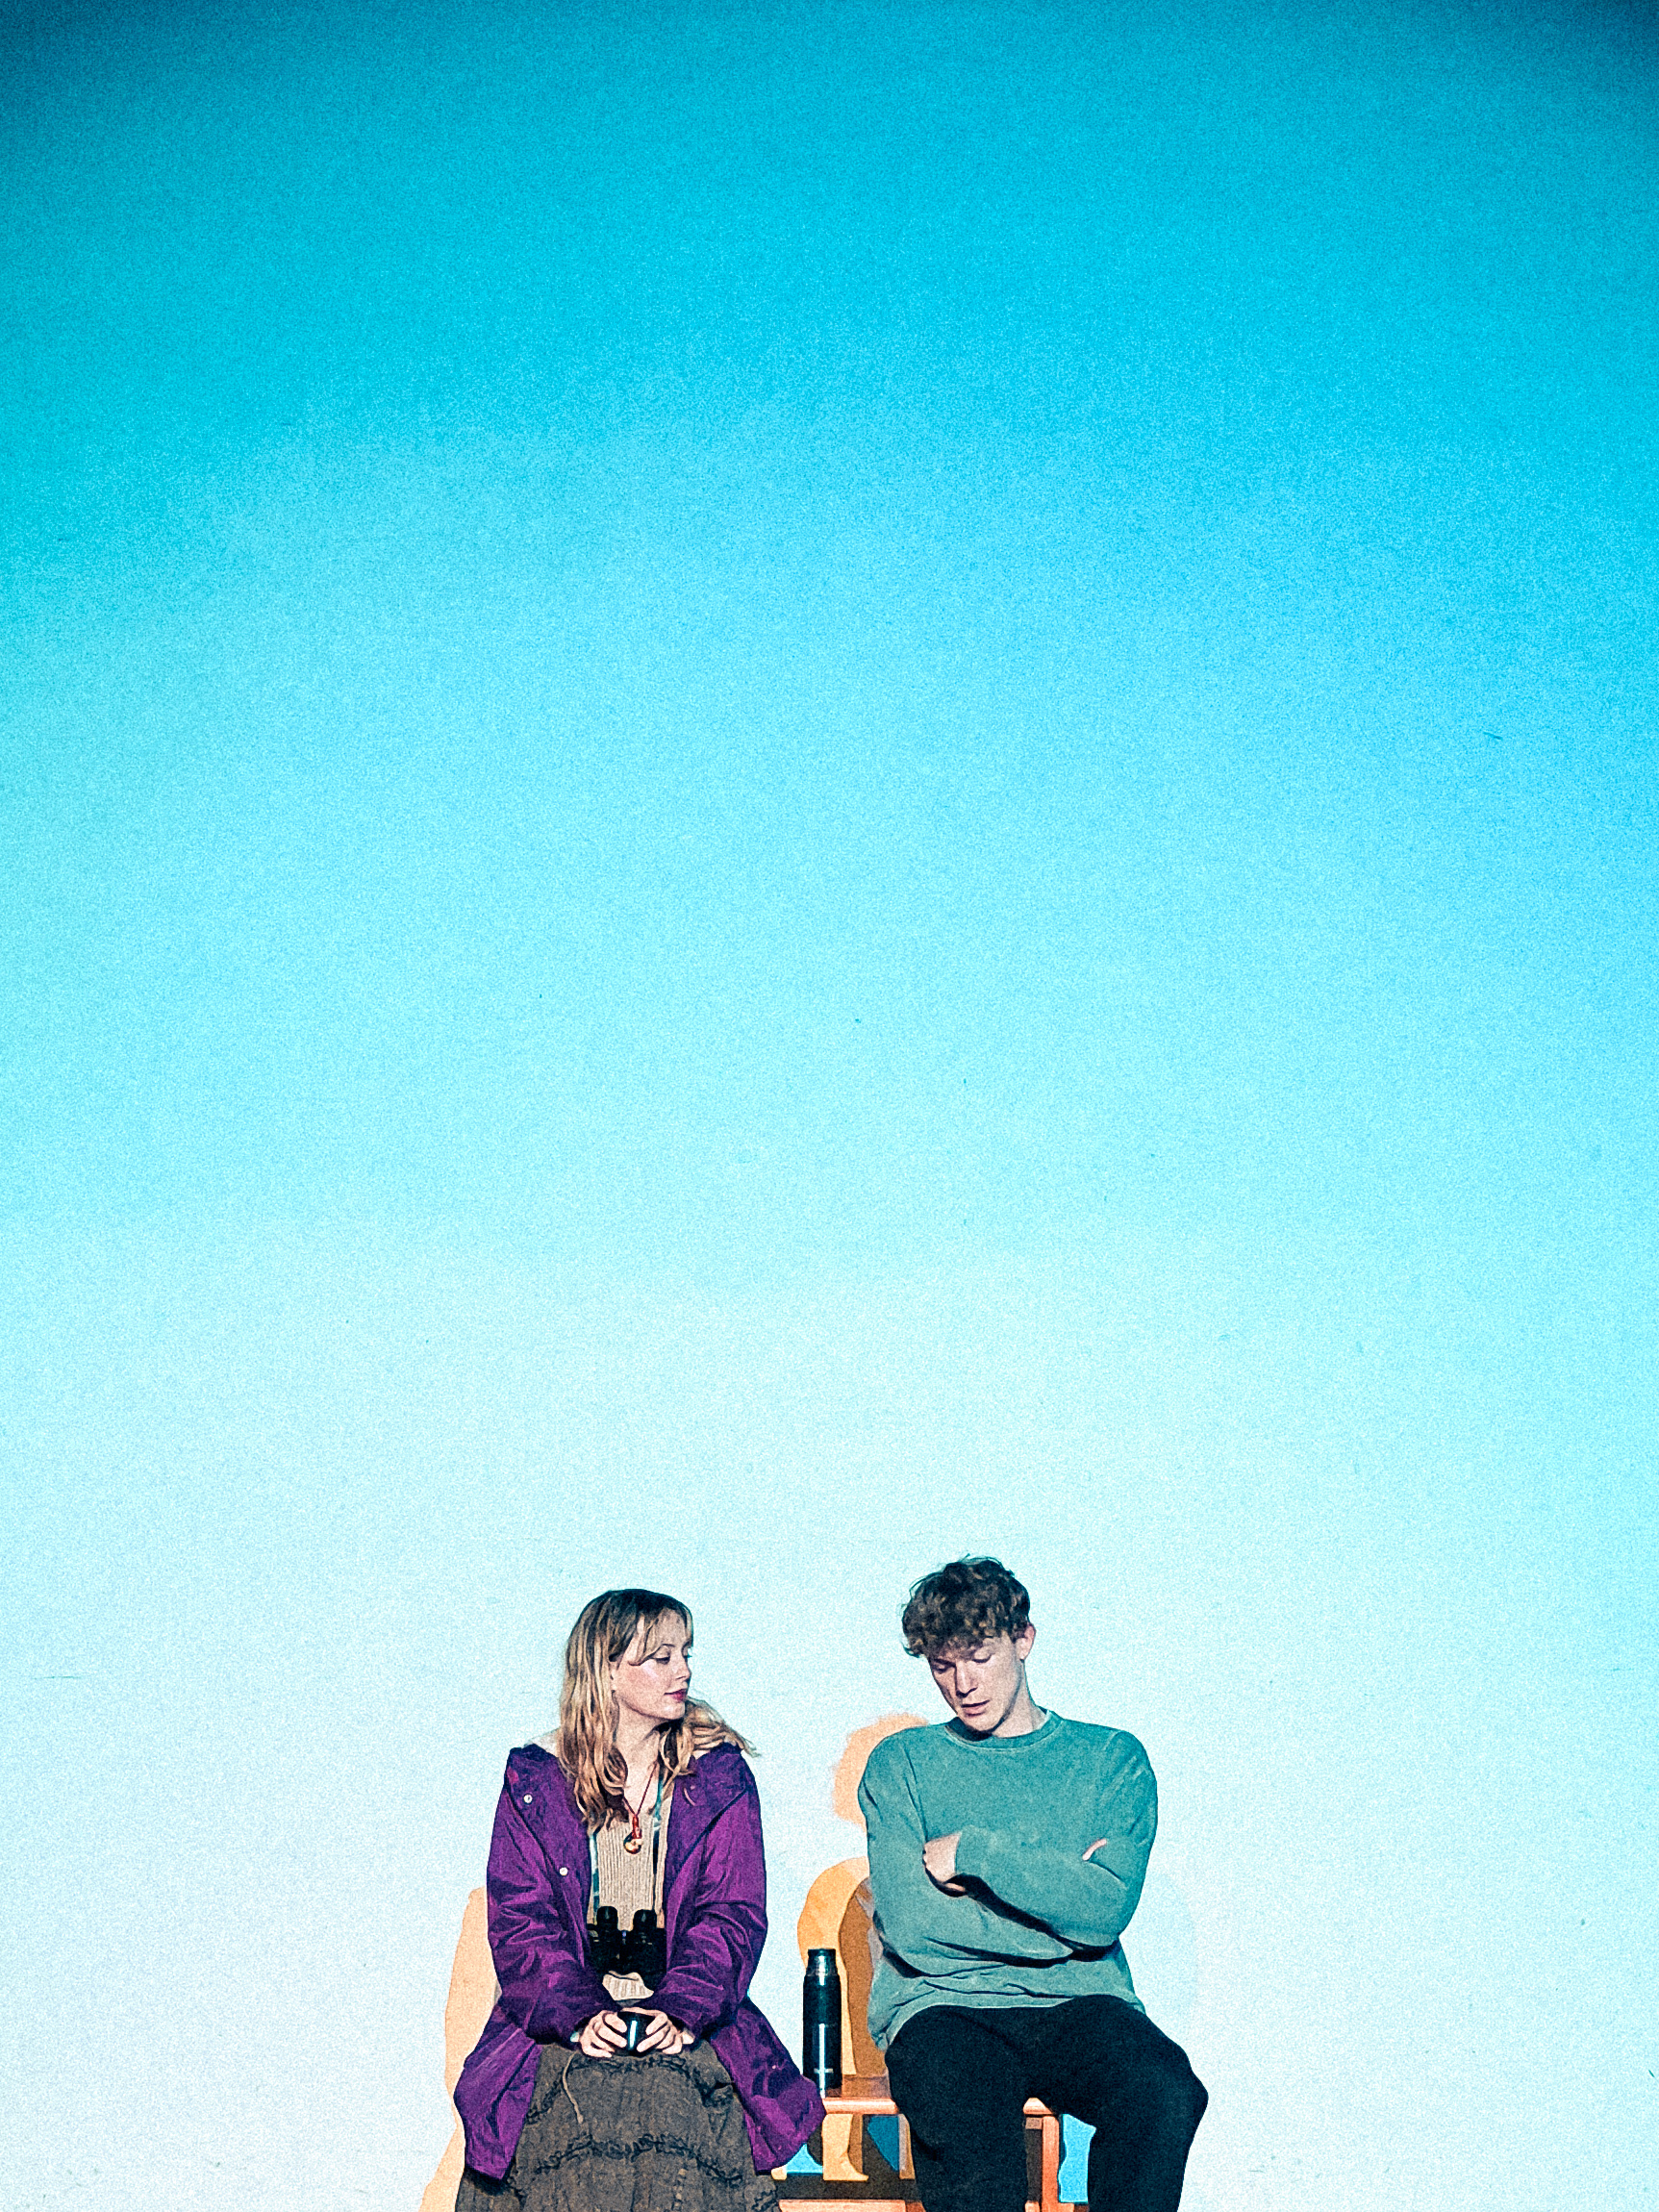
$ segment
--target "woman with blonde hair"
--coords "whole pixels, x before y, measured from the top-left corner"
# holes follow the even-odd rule
[[[746,1994],[766,1935],[764,1853],[757,1794],[742,1737],[691,1694],[691,1609],[665,1593],[634,1588],[606,1592],[584,1607],[567,1641],[558,1730],[510,1754],[494,1826],[488,1879],[490,1939],[501,1994],[454,2092],[467,2142],[457,2212],[506,2202],[526,2212],[653,2212],[658,2203],[691,2212],[773,2212],[772,2166],[784,2164],[821,2122],[822,2103]]]

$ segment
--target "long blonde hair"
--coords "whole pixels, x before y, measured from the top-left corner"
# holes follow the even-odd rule
[[[641,1631],[647,1640],[666,1618],[683,1622],[689,1644],[693,1631],[691,1609],[672,1596],[636,1587],[604,1592],[584,1607],[567,1638],[558,1728],[549,1745],[565,1772],[586,1824],[594,1830],[622,1806],[627,1767],[616,1746],[616,1715],[610,1670],[625,1656]],[[661,1773],[666,1782],[689,1772],[694,1759],[724,1742],[752,1756],[753,1747],[710,1706],[689,1698],[683,1716],[663,1728],[660,1738]]]

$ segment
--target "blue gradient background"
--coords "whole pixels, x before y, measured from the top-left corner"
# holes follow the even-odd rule
[[[827,1797],[846,1728],[931,1695],[895,1638],[907,1582],[964,1546],[1003,1551],[1034,1588],[1039,1697],[1142,1733],[1162,1776],[1165,1824],[1131,1959],[1214,2093],[1189,2181],[1197,2212],[1552,2212],[1655,2200],[1655,277],[1659,33],[1637,6],[1391,5],[322,5],[20,9],[5,33],[3,1354],[7,2199],[130,2212],[414,2207],[445,2141],[440,2007],[506,1747],[548,1725],[568,1618],[609,1580],[664,1581],[697,1608],[700,1685],[762,1743],[776,1931],[757,1991],[787,2031],[797,1998],[792,1923],[812,1873],[859,1847]]]

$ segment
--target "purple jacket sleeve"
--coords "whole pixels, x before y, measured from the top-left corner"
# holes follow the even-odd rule
[[[497,1809],[488,1870],[489,1932],[503,2011],[527,2033],[539,2042],[566,2041],[593,2014],[608,2007],[611,2001],[589,1963],[585,1941],[576,1927],[572,1905],[538,1840],[523,1821],[511,1786],[504,1788]]]
[[[699,2036],[730,2020],[744,1998],[763,1947],[767,1930],[765,1864],[758,1794],[745,1772],[746,1788],[713,1822],[697,1846],[697,1864],[677,1916],[670,1948],[671,1965],[649,2002]]]

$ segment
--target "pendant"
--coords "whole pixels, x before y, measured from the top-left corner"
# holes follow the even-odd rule
[[[637,1855],[642,1850],[642,1837],[637,1833],[631,1833],[622,1840],[622,1849],[630,1855]]]

